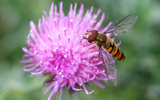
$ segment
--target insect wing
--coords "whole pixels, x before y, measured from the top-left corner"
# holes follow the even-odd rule
[[[110,27],[109,28],[106,32],[107,33],[114,33],[115,36],[117,36],[121,35],[125,33],[129,30],[130,30],[137,20],[138,19],[138,15],[134,14],[129,14],[131,15],[128,15],[120,20],[118,20],[120,21]]]
[[[110,83],[114,86],[116,86],[117,82],[116,77],[117,79],[117,71],[115,63],[115,61],[112,56],[113,55],[109,54],[105,48],[101,47],[99,50],[100,56],[102,59],[105,70],[106,75]]]

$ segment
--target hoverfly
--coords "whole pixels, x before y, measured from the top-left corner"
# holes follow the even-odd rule
[[[116,86],[117,83],[116,78],[116,74],[115,74],[117,70],[116,71],[116,67],[115,63],[109,64],[109,62],[113,61],[113,56],[119,60],[123,61],[125,58],[125,56],[121,50],[117,47],[115,43],[113,43],[110,39],[110,37],[107,37],[106,33],[107,34],[112,34],[113,32],[114,37],[119,36],[125,33],[130,29],[132,28],[132,27],[135,23],[137,21],[138,15],[134,14],[129,14],[131,15],[128,15],[120,20],[115,24],[111,26],[103,33],[98,32],[97,30],[87,31],[86,36],[87,34],[87,37],[83,37],[83,39],[87,39],[90,44],[89,45],[93,43],[97,45],[89,49],[95,48],[94,47],[98,46],[99,48],[99,54],[103,62],[105,68],[105,72],[108,79],[110,83],[114,86]],[[115,78],[111,78],[110,76],[115,76]],[[111,54],[108,54],[109,53]],[[108,56],[109,55],[111,56]]]

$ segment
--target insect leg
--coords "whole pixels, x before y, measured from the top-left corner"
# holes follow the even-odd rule
[[[90,48],[88,49],[90,50],[94,48],[98,46],[94,46]]]
[[[81,43],[83,39],[87,39],[87,38],[83,36],[81,40],[80,39],[80,43]]]
[[[85,46],[89,46],[93,44],[94,43],[91,43],[89,44]]]

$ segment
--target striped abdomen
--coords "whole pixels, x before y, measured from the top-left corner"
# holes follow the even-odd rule
[[[106,50],[119,60],[121,60],[121,61],[125,59],[125,55],[123,53],[113,42],[109,41],[107,41],[111,43],[105,43],[109,46],[106,48]]]

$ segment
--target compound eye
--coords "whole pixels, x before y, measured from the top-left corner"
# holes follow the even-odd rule
[[[90,35],[88,37],[88,42],[90,42],[90,43],[94,41],[95,40],[96,40],[98,32],[99,31],[93,30],[91,32],[90,30]]]
[[[90,33],[97,35],[98,33],[98,31],[94,30],[93,30],[89,32],[92,32]]]

